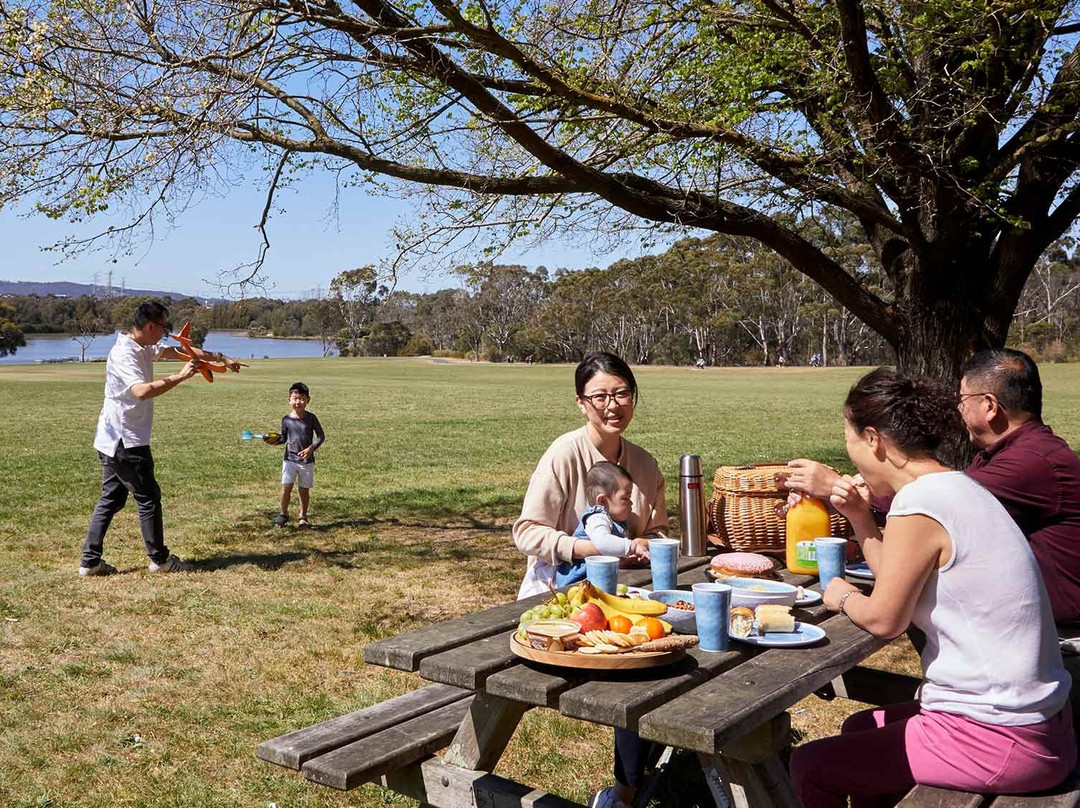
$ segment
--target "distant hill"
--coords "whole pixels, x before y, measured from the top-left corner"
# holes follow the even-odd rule
[[[0,295],[37,295],[42,296],[51,295],[75,297],[96,293],[100,295],[104,293],[104,287],[64,281],[50,282],[14,281],[0,280]],[[176,300],[195,296],[173,291],[137,289],[126,288],[123,293],[127,296],[169,297]],[[203,298],[199,296],[198,300],[208,300],[212,303],[223,301],[219,298]],[[119,294],[118,289],[114,287],[113,294]]]

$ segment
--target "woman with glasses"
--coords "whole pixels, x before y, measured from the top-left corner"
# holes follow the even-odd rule
[[[664,478],[655,459],[649,453],[621,437],[633,417],[637,396],[636,380],[626,362],[611,353],[595,353],[584,358],[575,371],[576,404],[585,418],[585,425],[556,439],[542,456],[530,480],[519,519],[513,527],[513,538],[518,549],[528,556],[528,566],[519,593],[519,599],[548,591],[555,578],[555,569],[561,562],[574,562],[598,553],[590,540],[573,537],[581,515],[588,509],[584,480],[591,466],[605,460],[622,466],[633,479],[631,495],[633,506],[627,525],[630,538],[661,534],[667,527]],[[640,557],[645,553],[640,542],[631,551]]]
[[[593,465],[604,460],[619,464],[632,476],[632,512],[626,524],[631,538],[662,534],[668,527],[663,476],[656,461],[648,452],[621,437],[633,418],[638,386],[630,367],[620,358],[607,352],[587,355],[575,371],[575,401],[586,422],[583,426],[556,439],[542,456],[530,480],[519,519],[513,527],[513,538],[518,549],[528,556],[528,567],[519,592],[519,599],[548,591],[547,574],[553,582],[555,569],[562,561],[572,562],[597,553],[591,541],[573,537],[581,515],[588,509],[585,487],[586,474]],[[616,729],[616,787],[603,790],[592,803],[607,808],[631,803],[653,745],[641,742],[636,733]]]

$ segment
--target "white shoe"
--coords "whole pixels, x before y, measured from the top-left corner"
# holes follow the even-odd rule
[[[105,576],[117,573],[117,568],[109,564],[102,559],[95,565],[91,567],[79,566],[79,573],[80,577],[95,576]]]
[[[629,808],[617,798],[615,786],[610,786],[596,793],[591,799],[589,803],[589,808]]]
[[[148,567],[150,572],[154,573],[159,572],[165,573],[186,572],[190,572],[194,570],[194,565],[183,561],[171,553],[167,560],[160,564],[150,561]]]

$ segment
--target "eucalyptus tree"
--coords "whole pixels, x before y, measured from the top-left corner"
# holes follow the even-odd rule
[[[44,215],[82,219],[119,204],[131,205],[131,224],[101,235],[121,248],[139,227],[157,226],[199,196],[257,166],[266,170],[267,202],[258,218],[266,249],[274,192],[301,173],[331,172],[345,191],[359,184],[397,194],[418,192],[424,214],[398,241],[402,257],[464,245],[494,250],[508,241],[639,232],[647,242],[667,232],[706,231],[753,238],[785,258],[886,339],[905,368],[949,376],[972,348],[1002,344],[1024,283],[1043,250],[1070,229],[1079,211],[1080,61],[1075,4],[1066,0],[834,0],[686,0],[280,0],[0,0],[0,204],[31,200]],[[791,215],[841,209],[856,217],[887,281],[876,293],[790,224]]]
[[[15,314],[15,307],[5,301],[0,301],[0,357],[16,354],[18,348],[26,346],[25,335],[19,326],[9,318]]]

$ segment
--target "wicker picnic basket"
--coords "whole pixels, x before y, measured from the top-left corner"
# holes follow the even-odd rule
[[[777,475],[789,472],[786,464],[763,463],[745,466],[721,466],[715,471],[713,495],[708,507],[710,541],[731,550],[755,552],[782,553],[786,551],[786,519],[783,509],[788,493],[777,484]],[[830,523],[833,536],[848,536],[851,532],[850,525],[844,517],[831,511]]]

